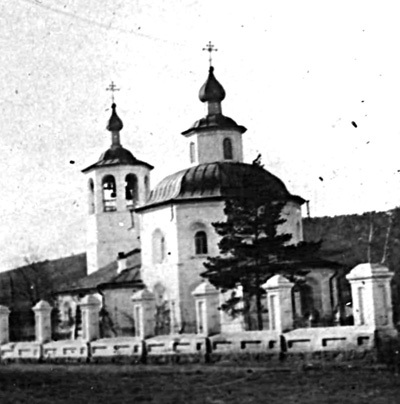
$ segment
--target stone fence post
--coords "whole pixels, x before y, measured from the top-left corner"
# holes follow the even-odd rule
[[[390,282],[394,274],[385,266],[380,264],[363,263],[358,265],[350,271],[346,277],[351,285],[351,289],[353,305],[354,326],[372,326],[378,329],[394,329],[392,310],[392,303]]]
[[[3,306],[0,306],[0,345],[5,344],[9,342],[9,317],[10,311],[7,307]]]
[[[210,335],[219,333],[221,329],[220,318],[220,314],[218,309],[219,303],[219,291],[214,286],[207,282],[202,282],[199,286],[198,285],[192,293],[195,299],[196,317],[196,332],[199,334]]]
[[[89,295],[84,297],[80,303],[81,310],[82,314],[82,340],[89,342],[95,340],[99,338],[100,331],[99,322],[99,314],[101,303],[94,295]]]
[[[36,341],[40,343],[44,343],[50,341],[52,332],[51,327],[51,314],[52,308],[48,302],[41,300],[32,308],[35,314],[35,335]]]
[[[155,319],[156,309],[155,298],[154,294],[146,288],[134,293],[132,297],[133,307],[133,313],[135,329],[135,336],[144,339],[155,335]]]
[[[293,329],[293,319],[292,296],[291,291],[294,285],[282,275],[275,275],[268,280],[262,287],[266,290],[267,294],[268,308],[270,330],[282,332]]]

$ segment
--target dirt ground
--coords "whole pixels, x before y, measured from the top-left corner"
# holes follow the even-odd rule
[[[0,365],[0,404],[37,403],[72,403],[76,404],[105,403],[174,403],[212,404],[281,403],[307,403],[311,404],[330,403],[370,403],[400,403],[400,376],[386,370],[346,369],[326,370],[301,370],[281,369],[275,371],[257,368],[240,368],[209,366],[168,366],[88,365],[55,365],[43,364],[19,365]]]

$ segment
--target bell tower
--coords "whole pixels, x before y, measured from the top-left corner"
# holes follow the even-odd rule
[[[195,122],[192,127],[182,133],[187,139],[190,164],[195,165],[220,161],[243,162],[243,157],[242,134],[248,129],[239,125],[232,119],[223,115],[221,104],[226,95],[225,90],[215,77],[211,58],[212,52],[217,50],[210,41],[203,50],[209,51],[209,73],[206,81],[200,89],[199,94],[199,100],[207,105],[207,115],[203,118]]]
[[[116,105],[113,101],[111,115],[106,129],[111,132],[111,147],[102,154],[97,162],[81,171],[87,176],[88,209],[87,228],[87,261],[88,275],[94,272],[115,260],[119,252],[127,252],[140,247],[138,216],[134,213],[135,208],[145,203],[149,195],[150,185],[150,171],[154,168],[150,164],[136,159],[130,151],[122,147],[120,140],[120,132],[124,126],[116,111]]]

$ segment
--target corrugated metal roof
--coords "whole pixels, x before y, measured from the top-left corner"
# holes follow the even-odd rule
[[[153,166],[147,163],[140,160],[136,159],[130,151],[126,149],[121,146],[113,146],[103,153],[102,153],[98,161],[90,166],[82,170],[82,172],[86,172],[97,167],[111,166],[118,165],[142,165],[146,166],[150,169],[154,168]]]
[[[238,131],[243,134],[247,129],[243,126],[237,124],[234,120],[219,113],[220,114],[210,114],[198,120],[188,129],[182,132],[182,135],[186,135],[195,132],[212,129],[233,129]]]
[[[153,206],[171,202],[195,199],[205,199],[214,198],[218,199],[239,197],[247,194],[255,189],[270,193],[274,198],[281,199],[295,199],[300,203],[305,202],[302,198],[290,194],[281,180],[269,172],[260,167],[249,164],[234,162],[215,162],[202,164],[180,171],[167,177],[159,183],[151,193],[146,205],[137,209],[138,212],[142,211]]]

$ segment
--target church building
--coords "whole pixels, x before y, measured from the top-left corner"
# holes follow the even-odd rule
[[[281,232],[292,234],[291,243],[297,244],[303,240],[301,205],[305,202],[303,198],[291,194],[281,180],[263,168],[243,161],[243,137],[247,129],[222,113],[222,103],[226,96],[225,91],[214,75],[214,67],[210,64],[208,76],[199,93],[199,100],[207,105],[207,115],[182,132],[181,139],[187,146],[187,168],[169,175],[150,191],[150,173],[153,168],[151,164],[140,160],[122,146],[120,134],[124,126],[113,103],[107,128],[111,135],[111,147],[101,155],[98,161],[83,170],[87,178],[88,207],[87,230],[87,277],[65,287],[57,295],[63,325],[78,324],[79,301],[87,294],[96,294],[102,299],[104,316],[108,319],[113,335],[126,335],[135,333],[135,315],[132,302],[134,292],[146,292],[155,302],[154,334],[196,332],[196,308],[193,293],[204,282],[201,277],[207,257],[219,255],[218,243],[219,238],[211,223],[225,220],[224,208],[226,199],[242,195],[250,188],[262,184],[275,199],[287,201],[282,213],[285,221],[281,226]],[[316,292],[312,304],[322,313],[331,316],[337,301],[337,292],[332,282],[335,272],[332,268],[313,269],[308,277]]]

